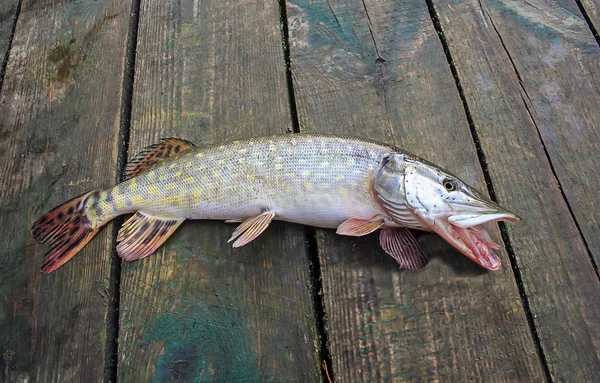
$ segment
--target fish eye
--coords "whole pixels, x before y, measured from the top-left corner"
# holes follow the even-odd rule
[[[454,180],[449,178],[445,178],[442,183],[443,187],[444,185],[445,190],[449,192],[457,190],[458,188],[457,182]]]

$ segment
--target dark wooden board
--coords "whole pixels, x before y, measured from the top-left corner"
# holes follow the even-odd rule
[[[546,155],[546,150],[564,192],[594,256],[598,261],[598,211],[598,168],[600,148],[599,73],[600,52],[575,3],[517,2],[446,3],[436,1],[436,7],[477,130],[499,201],[510,206],[524,218],[522,222],[508,226],[508,234],[514,251],[533,318],[552,377],[558,381],[595,381],[600,370],[600,283]]]
[[[35,243],[29,229],[34,220],[49,209],[88,190],[112,185],[115,179],[123,67],[130,6],[129,2],[98,1],[93,3],[40,2],[23,2],[0,97],[0,235],[2,241],[0,255],[0,382],[102,381],[104,372],[108,295],[111,259],[112,231],[110,227],[101,231],[85,250],[53,275],[41,275],[40,268],[43,255],[48,249]]]
[[[19,0],[5,0],[0,3],[0,66],[2,65],[10,45],[11,35],[13,28],[18,7]],[[0,85],[2,81],[0,78]],[[3,69],[0,67],[0,71]],[[1,77],[2,73],[0,73]]]
[[[436,235],[423,235],[419,241],[433,260],[421,271],[398,271],[396,264],[380,249],[376,235],[360,238],[338,237],[332,230],[318,230],[316,237],[323,275],[324,295],[334,372],[337,381],[539,381],[544,380],[544,374],[528,324],[515,279],[505,251],[501,255],[504,268],[496,272],[486,272],[453,249]],[[288,1],[288,21],[290,28],[291,63],[301,129],[308,132],[332,132],[356,135],[396,144],[446,167],[484,191],[485,185],[464,111],[441,45],[424,1]],[[498,229],[494,228],[491,235],[500,242]]]
[[[250,244],[235,250],[226,242],[236,226],[220,222],[185,222],[159,252],[141,261],[124,264],[122,268],[119,350],[119,379],[123,381],[320,381],[320,370],[307,255],[303,227],[277,222]],[[277,5],[276,1],[241,0],[230,2],[162,1],[142,2],[134,87],[130,155],[163,137],[174,136],[188,139],[200,145],[253,136],[286,132],[291,126]]]

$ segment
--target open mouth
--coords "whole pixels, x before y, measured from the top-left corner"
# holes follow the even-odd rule
[[[462,228],[451,224],[450,227],[454,232],[455,241],[447,241],[468,257],[485,268],[491,270],[497,270],[502,266],[499,257],[492,251],[501,249],[501,246],[492,241],[488,233],[482,225],[468,228]]]
[[[502,220],[515,221],[519,219],[517,216],[511,213],[496,213],[498,214],[480,215],[456,215],[446,218],[436,219],[434,224],[431,228],[453,246],[469,258],[488,270],[498,270],[501,266],[500,258],[492,251],[501,249],[501,246],[495,243],[490,237],[483,224]]]

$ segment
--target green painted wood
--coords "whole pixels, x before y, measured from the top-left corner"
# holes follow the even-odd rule
[[[596,260],[599,255],[598,227],[599,205],[597,197],[600,186],[597,165],[600,161],[600,91],[600,51],[574,3],[562,2],[561,6],[538,2],[523,3],[482,1],[481,5],[462,3],[448,7],[441,1],[436,5],[480,139],[499,201],[510,205],[524,217],[521,223],[507,227],[541,343],[552,377],[558,381],[596,381],[600,367],[600,283],[582,239],[566,204],[545,152],[547,151],[568,201]]]
[[[40,271],[43,256],[48,249],[35,243],[28,228],[38,216],[57,205],[88,190],[111,185],[116,177],[117,140],[126,38],[129,19],[129,2],[99,1],[92,3],[38,1],[25,1],[22,6],[0,97],[0,236],[2,240],[0,256],[0,382],[29,382],[102,381],[104,372],[109,278],[110,274],[112,234],[111,226],[101,231],[85,250],[53,275],[42,275]]]
[[[10,45],[11,35],[15,20],[17,10],[19,2],[19,0],[5,0],[0,3],[0,66],[6,55]],[[0,73],[1,77],[3,73]],[[0,78],[0,84],[2,82]]]
[[[372,381],[544,381],[544,374],[528,324],[515,279],[505,252],[500,253],[504,267],[498,272],[486,272],[453,249],[440,238],[429,234],[421,236],[420,243],[432,259],[424,270],[399,272],[396,263],[380,249],[376,235],[360,238],[339,237],[331,230],[317,230],[316,236],[323,277],[325,306],[334,373],[338,382]],[[308,132],[331,132],[356,135],[396,144],[451,170],[482,190],[486,189],[463,107],[439,39],[434,29],[426,4],[420,1],[292,1],[287,2],[290,31],[291,63],[301,129]],[[498,229],[494,227],[490,235],[500,242]]]
[[[214,221],[185,222],[157,253],[140,261],[123,264],[122,272],[119,347],[119,380],[126,381],[290,381],[312,382],[320,380],[308,261],[303,227],[275,222],[256,240],[242,248],[234,250],[226,242],[236,226]],[[277,1],[240,0],[232,2],[158,1],[142,1],[134,86],[130,156],[162,137],[175,136],[188,139],[200,145],[245,137],[285,132],[291,126],[277,6]]]

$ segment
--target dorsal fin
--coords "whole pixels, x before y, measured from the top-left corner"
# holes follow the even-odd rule
[[[160,143],[154,144],[145,148],[128,162],[125,168],[123,176],[123,181],[127,180],[146,170],[148,168],[164,159],[196,146],[194,144],[186,140],[175,138],[163,138]]]

